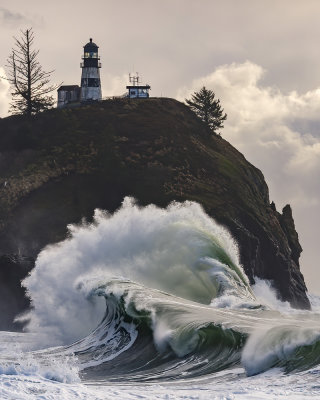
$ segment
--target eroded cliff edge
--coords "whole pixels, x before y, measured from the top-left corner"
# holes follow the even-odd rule
[[[103,208],[111,212],[119,207],[124,197],[128,195],[134,196],[141,205],[153,203],[163,207],[172,201],[194,200],[200,203],[208,214],[227,227],[239,244],[241,262],[252,284],[255,276],[271,280],[281,299],[289,301],[296,308],[310,308],[304,280],[299,267],[301,249],[289,204],[280,214],[269,200],[268,188],[261,172],[246,160],[243,155],[221,137],[208,135],[205,127],[185,105],[172,99],[135,100],[111,100],[79,108],[47,111],[30,119],[20,116],[16,116],[0,120],[0,255],[15,254],[7,266],[3,257],[1,265],[1,286],[6,287],[12,276],[18,277],[26,273],[31,264],[29,259],[26,269],[25,257],[35,257],[45,245],[65,239],[67,224],[80,222],[83,217],[91,220],[94,208]],[[13,274],[12,269],[20,269],[18,255],[22,255],[22,271]],[[18,305],[11,312],[12,316],[22,308]],[[12,291],[12,298],[17,297],[17,292]],[[26,304],[20,299],[16,304]]]

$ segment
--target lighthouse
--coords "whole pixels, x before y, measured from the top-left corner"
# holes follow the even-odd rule
[[[81,64],[82,71],[81,82],[81,90],[80,101],[82,102],[98,100],[101,100],[102,96],[101,89],[100,72],[101,64],[99,61],[100,59],[98,55],[98,47],[90,37],[90,41],[84,46],[84,54],[82,58],[83,62]]]

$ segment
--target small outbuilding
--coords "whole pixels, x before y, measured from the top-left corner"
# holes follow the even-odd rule
[[[134,75],[129,74],[129,81],[133,84],[125,87],[129,90],[128,91],[127,97],[130,98],[149,98],[149,90],[151,89],[150,85],[146,84],[147,85],[141,85],[140,82],[140,78],[138,72]]]
[[[77,85],[63,85],[65,86],[60,86],[58,89],[58,100],[57,107],[60,108],[70,105],[72,104],[70,103],[78,103],[80,100],[80,87]]]
[[[128,90],[128,97],[131,98],[149,98],[149,95],[150,85],[136,85],[134,86],[126,86],[126,87]]]

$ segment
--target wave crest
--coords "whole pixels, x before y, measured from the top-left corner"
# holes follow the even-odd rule
[[[70,238],[56,245],[47,247],[38,256],[35,269],[23,282],[31,299],[34,310],[26,317],[30,319],[28,329],[34,332],[47,332],[54,344],[66,344],[86,336],[100,321],[104,314],[104,304],[96,297],[89,297],[90,288],[86,282],[95,279],[96,287],[117,276],[187,299],[207,305],[218,295],[231,291],[241,297],[254,299],[247,278],[239,264],[237,246],[230,234],[205,213],[199,204],[191,202],[173,203],[164,210],[153,205],[139,208],[131,198],[126,198],[121,208],[112,215],[96,209],[93,223],[69,226]]]

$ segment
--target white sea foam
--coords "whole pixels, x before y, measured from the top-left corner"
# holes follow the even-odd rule
[[[80,382],[79,374],[79,369],[76,358],[72,355],[57,356],[37,357],[37,353],[29,353],[16,350],[8,353],[5,359],[4,358],[0,360],[0,375],[27,376],[40,377],[45,379],[63,383],[71,383]]]
[[[57,383],[37,376],[13,375],[0,375],[0,400],[51,400],[55,399],[64,400],[112,400],[116,399],[137,400],[145,399],[150,400],[241,400],[314,400],[319,399],[319,386],[317,382],[320,376],[318,370],[311,370],[305,373],[286,375],[277,369],[272,370],[258,376],[246,377],[241,368],[218,372],[215,377],[204,381],[200,378],[191,382],[184,382],[182,386],[177,383],[166,383],[154,385],[141,385],[128,384],[124,385],[114,384],[103,385],[99,384],[84,385],[77,383]]]
[[[69,226],[70,238],[59,244],[48,247],[39,254],[35,267],[30,276],[23,281],[35,309],[26,317],[31,319],[27,329],[33,332],[47,333],[50,344],[69,343],[86,336],[102,319],[105,308],[104,299],[90,296],[93,288],[88,282],[102,283],[111,278],[118,276],[195,301],[209,304],[218,293],[222,294],[223,285],[228,289],[233,278],[233,289],[246,290],[249,296],[250,291],[247,279],[239,264],[237,246],[229,233],[206,215],[200,205],[190,202],[172,204],[166,209],[161,209],[151,205],[140,209],[131,198],[126,198],[121,208],[113,216],[96,209],[94,223],[87,225]],[[222,252],[233,266],[233,270],[218,259]]]
[[[311,305],[312,311],[318,313],[320,313],[320,296],[319,296],[309,293],[308,295]]]
[[[310,345],[320,340],[320,334],[319,329],[293,325],[281,325],[279,326],[273,326],[270,328],[258,329],[252,334],[250,336],[243,350],[241,361],[248,375],[252,375],[260,373],[278,365],[281,366],[292,357],[293,353],[302,346]]]
[[[228,291],[223,295],[213,299],[212,306],[222,308],[243,309],[256,307],[260,305],[272,310],[277,310],[283,313],[297,313],[301,311],[295,309],[291,307],[290,303],[285,301],[281,301],[278,297],[276,289],[272,286],[272,282],[268,280],[264,280],[257,277],[255,277],[255,284],[251,287],[255,297],[254,299],[251,299],[246,296],[239,296],[239,291],[233,292],[232,290]]]
[[[269,307],[270,309],[277,310],[281,312],[294,312],[289,302],[284,302],[279,299],[277,295],[276,289],[272,287],[271,281],[265,280],[255,277],[255,283],[252,288],[256,297],[257,301],[264,305]]]
[[[268,319],[252,333],[251,333],[242,353],[241,361],[245,368],[248,375],[253,375],[263,372],[276,365],[284,365],[286,360],[289,360],[293,353],[301,347],[310,345],[320,340],[319,321],[315,313],[320,309],[319,297],[312,295],[308,295],[313,309],[311,312],[292,308],[288,302],[283,302],[277,298],[277,294],[270,281],[260,279],[255,277],[256,284],[252,287],[255,294],[257,301],[266,306],[271,310],[276,310],[280,312],[279,316],[275,315],[272,319]]]

